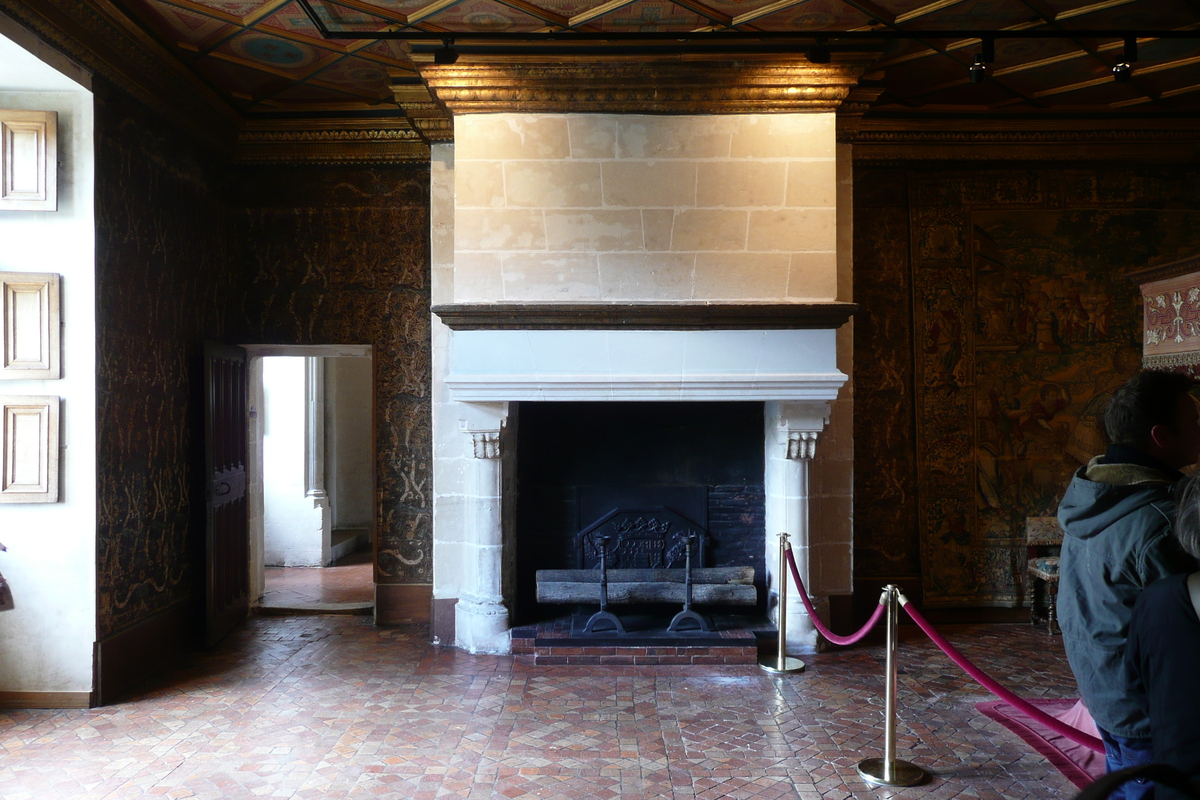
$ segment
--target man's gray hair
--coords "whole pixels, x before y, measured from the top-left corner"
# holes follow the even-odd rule
[[[1196,558],[1200,558],[1200,474],[1182,480],[1178,490],[1178,499],[1175,534],[1180,544],[1185,551]]]

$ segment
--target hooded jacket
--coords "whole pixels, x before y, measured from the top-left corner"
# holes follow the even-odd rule
[[[1124,654],[1133,605],[1141,591],[1152,582],[1169,575],[1194,571],[1198,565],[1178,544],[1172,531],[1176,508],[1173,476],[1147,466],[1107,462],[1099,456],[1075,474],[1058,509],[1058,519],[1065,533],[1061,554],[1057,609],[1066,653],[1086,705],[1099,728],[1115,736],[1149,738],[1150,723],[1128,690],[1133,680],[1126,669]]]

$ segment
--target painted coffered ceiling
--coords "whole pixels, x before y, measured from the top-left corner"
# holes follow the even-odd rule
[[[1144,113],[1163,114],[1192,113],[1200,107],[1200,41],[1192,39],[1141,39],[1132,81],[1116,83],[1110,69],[1123,51],[1120,37],[1086,38],[1001,39],[997,42],[991,80],[972,85],[966,72],[980,46],[979,39],[955,37],[955,30],[1123,30],[1200,28],[1200,3],[1190,0],[729,0],[311,0],[311,8],[329,30],[365,38],[378,31],[444,34],[466,52],[459,63],[470,62],[472,35],[573,29],[583,40],[617,32],[690,32],[730,30],[751,32],[902,30],[945,31],[945,37],[885,41],[875,68],[882,71],[882,90],[869,113]],[[319,113],[350,116],[396,110],[393,87],[421,83],[411,57],[414,43],[404,39],[324,38],[298,0],[116,0],[118,4],[246,118]],[[417,52],[441,45],[425,40],[415,45]]]
[[[452,139],[452,112],[515,110],[629,111],[659,113],[838,110],[840,131],[850,139],[873,131],[1103,129],[1173,130],[1176,138],[1200,129],[1200,0],[0,0],[1,9],[92,69],[100,69],[218,143],[234,147],[244,160],[417,160],[428,158],[429,144]],[[994,32],[994,56],[984,82],[971,83],[967,70],[986,45],[979,36]],[[1129,32],[1139,33],[1132,79],[1118,82],[1111,70],[1124,54]],[[458,58],[451,63],[434,55],[449,43]],[[828,48],[828,60],[813,56],[813,44]]]

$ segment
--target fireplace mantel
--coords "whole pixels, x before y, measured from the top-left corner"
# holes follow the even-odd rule
[[[435,305],[431,310],[453,331],[495,330],[774,330],[839,328],[856,313],[858,305],[848,302],[829,301],[812,303],[789,302],[781,303],[661,303],[639,302],[611,303],[459,303]]]

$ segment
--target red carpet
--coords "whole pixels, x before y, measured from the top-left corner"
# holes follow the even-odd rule
[[[1032,720],[1003,701],[995,700],[976,704],[976,709],[1015,733],[1043,756],[1079,788],[1084,788],[1105,772],[1104,756],[1073,742]],[[1074,727],[1098,737],[1099,733],[1082,703],[1072,699],[1058,700],[1030,700],[1032,704]]]

